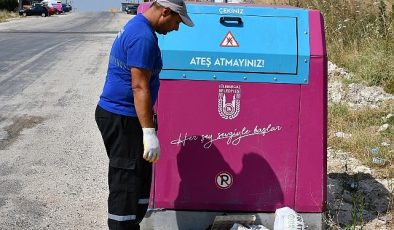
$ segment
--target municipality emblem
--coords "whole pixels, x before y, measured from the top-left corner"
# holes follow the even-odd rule
[[[218,100],[218,112],[220,116],[224,119],[233,119],[237,117],[240,111],[240,107],[241,89],[240,85],[228,85],[221,84],[219,85]]]

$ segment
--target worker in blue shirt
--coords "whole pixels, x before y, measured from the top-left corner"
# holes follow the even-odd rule
[[[161,54],[156,33],[164,35],[174,30],[178,30],[181,21],[189,27],[194,25],[188,14],[183,0],[156,0],[146,12],[137,15],[126,24],[116,37],[111,50],[105,84],[96,109],[95,116],[96,122],[101,133],[109,160],[108,182],[109,186],[108,209],[108,223],[109,229],[140,229],[139,224],[142,220],[148,207],[152,172],[152,164],[159,159],[160,152],[159,141],[156,134],[152,108],[157,98],[159,87],[159,74],[162,68]]]

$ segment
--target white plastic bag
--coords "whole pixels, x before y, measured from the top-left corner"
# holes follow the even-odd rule
[[[277,209],[275,212],[274,230],[305,230],[305,225],[302,217],[289,207],[282,207],[284,208]]]
[[[230,230],[247,230],[249,229],[240,224],[236,223],[234,223],[234,224],[231,228]]]
[[[241,224],[235,223],[234,224],[230,230],[270,230],[262,225],[249,225],[245,226]]]

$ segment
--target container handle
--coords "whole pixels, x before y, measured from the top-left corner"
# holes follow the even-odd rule
[[[238,17],[230,17],[222,16],[224,17],[220,17],[220,23],[222,24],[231,22],[231,23],[235,22],[239,24],[243,24],[242,18]]]

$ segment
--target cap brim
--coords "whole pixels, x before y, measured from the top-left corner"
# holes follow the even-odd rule
[[[194,25],[194,24],[188,15],[184,15],[180,14],[179,15],[181,19],[184,24],[190,27],[193,27]]]
[[[188,26],[193,27],[194,25],[194,24],[188,15],[185,3],[182,0],[182,5],[179,5],[169,1],[163,0],[156,0],[156,2],[160,5],[164,7],[168,7],[169,8],[174,12],[178,13],[183,23]]]

